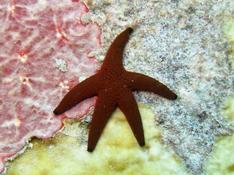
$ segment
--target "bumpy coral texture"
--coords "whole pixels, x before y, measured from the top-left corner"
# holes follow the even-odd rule
[[[77,118],[85,114],[91,105],[93,105],[93,99],[88,100],[81,104],[71,111],[62,116],[55,117],[52,112],[57,103],[70,88],[86,77],[91,75],[96,71],[98,64],[93,56],[88,56],[90,52],[100,46],[99,39],[100,31],[96,24],[83,24],[80,19],[88,10],[84,4],[78,1],[64,0],[16,0],[12,1],[2,0],[0,2],[0,95],[0,172],[4,170],[4,163],[7,159],[15,156],[17,152],[23,149],[28,139],[34,136],[41,138],[47,138],[51,136],[62,127],[62,118],[66,117],[71,118]]]

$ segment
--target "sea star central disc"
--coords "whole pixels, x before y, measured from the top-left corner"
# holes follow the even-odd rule
[[[134,97],[131,91],[146,91],[153,92],[165,98],[172,100],[176,100],[177,95],[160,82],[152,78],[142,74],[126,71],[123,66],[122,61],[124,48],[129,39],[130,34],[133,32],[133,28],[127,28],[126,30],[119,34],[111,45],[107,53],[103,64],[99,72],[96,74],[83,81],[73,88],[68,92],[54,111],[55,115],[61,114],[70,109],[85,99],[91,97],[98,96],[90,128],[88,140],[88,151],[92,152],[95,148],[103,130],[111,115],[116,108],[118,106],[125,115],[130,126],[139,145],[143,146],[145,143],[143,128],[140,114]]]

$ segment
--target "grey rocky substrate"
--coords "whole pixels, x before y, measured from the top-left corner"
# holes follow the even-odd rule
[[[96,22],[102,28],[102,48],[89,54],[96,56],[101,63],[108,47],[116,35],[129,26],[134,27],[134,32],[125,50],[124,61],[125,69],[146,74],[162,82],[176,92],[179,97],[177,101],[169,101],[150,93],[142,92],[136,92],[135,95],[138,101],[150,105],[155,113],[155,125],[160,125],[163,129],[163,139],[164,143],[170,145],[174,150],[184,161],[189,170],[194,174],[203,174],[204,163],[212,150],[213,145],[217,136],[231,134],[234,127],[223,118],[221,109],[223,103],[228,96],[234,92],[234,87],[233,82],[234,74],[227,56],[228,44],[223,35],[222,31],[223,19],[227,16],[234,16],[234,0],[219,1],[215,0],[172,0],[168,1],[158,0],[138,0],[134,1],[122,0],[85,0],[86,4],[90,7],[90,12],[82,18],[83,22]]]

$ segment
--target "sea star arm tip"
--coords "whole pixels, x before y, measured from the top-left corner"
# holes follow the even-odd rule
[[[133,31],[133,28],[129,27],[126,29],[129,33],[129,34],[133,33],[134,29]]]
[[[57,115],[61,114],[70,109],[79,103],[87,98],[93,97],[93,96],[97,95],[98,89],[98,83],[99,79],[97,75],[94,75],[83,81],[71,89],[64,97],[60,103],[53,112],[56,116]],[[93,86],[94,85],[96,86]]]
[[[145,145],[145,141],[143,127],[140,113],[135,99],[131,91],[127,89],[122,92],[123,93],[122,98],[118,101],[118,105],[120,109],[124,114],[130,126],[137,141],[140,146],[144,146]]]
[[[97,101],[95,107],[93,116],[89,132],[88,142],[88,146],[87,150],[90,152],[92,152],[94,150],[101,135],[103,130],[116,107],[116,103],[114,99],[113,101],[111,94],[106,93],[106,92],[103,91],[98,94],[98,96]]]
[[[127,76],[129,81],[129,85],[132,90],[138,90],[152,92],[170,100],[174,100],[177,99],[177,95],[173,92],[166,86],[158,81],[150,77],[139,73],[131,72],[127,72]]]
[[[133,31],[133,29],[129,27],[118,35],[114,40],[108,50],[102,66],[103,67],[109,68],[114,66],[122,68],[123,66],[122,62],[123,58],[123,55],[124,49],[128,41],[130,36]]]

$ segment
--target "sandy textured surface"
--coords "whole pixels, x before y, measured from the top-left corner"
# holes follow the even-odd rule
[[[86,2],[90,8],[90,13],[83,17],[83,21],[91,21],[96,22],[101,26],[103,33],[102,37],[103,43],[103,48],[92,53],[101,61],[110,43],[117,34],[128,26],[135,26],[135,30],[126,49],[125,56],[125,67],[129,70],[143,73],[151,76],[161,81],[167,85],[178,94],[179,98],[176,102],[170,102],[149,93],[136,93],[136,97],[140,101],[151,105],[157,117],[156,118],[158,122],[163,128],[163,139],[165,143],[171,146],[184,161],[188,168],[195,174],[201,174],[203,170],[203,164],[212,149],[216,136],[229,134],[232,133],[232,125],[222,118],[221,108],[224,101],[228,96],[234,92],[233,87],[233,71],[231,63],[227,56],[230,46],[223,33],[224,19],[233,16],[234,12],[234,1],[230,0],[220,1],[206,0],[196,0],[192,1],[184,0],[179,1],[175,0],[171,1],[150,1],[142,0],[132,2],[125,0],[95,0]]]

